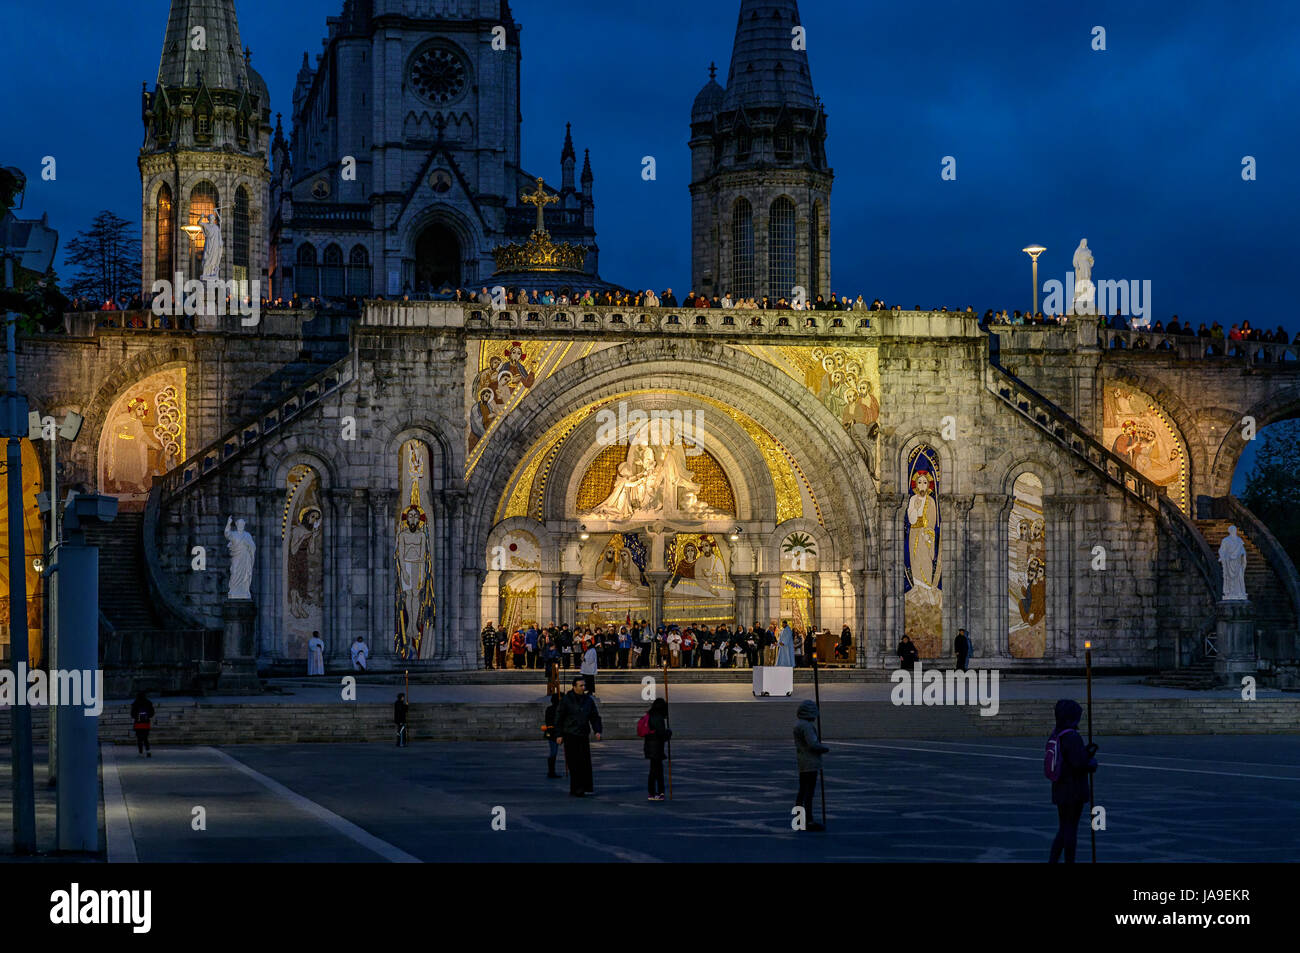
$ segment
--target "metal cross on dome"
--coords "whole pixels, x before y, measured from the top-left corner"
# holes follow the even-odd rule
[[[545,232],[544,217],[544,208],[550,204],[557,204],[559,200],[558,196],[553,196],[546,193],[543,178],[539,176],[536,180],[537,188],[536,193],[521,193],[521,201],[526,204],[534,204],[537,208],[537,224],[536,231]]]

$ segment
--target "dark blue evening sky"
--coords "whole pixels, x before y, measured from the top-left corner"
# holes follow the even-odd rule
[[[1300,330],[1294,306],[1293,242],[1299,223],[1300,4],[1292,0],[1062,3],[803,1],[814,84],[830,115],[828,153],[836,173],[832,207],[833,290],[904,305],[1026,308],[1030,303],[1030,269],[1022,246],[1044,244],[1039,280],[1064,279],[1077,241],[1086,236],[1096,258],[1094,277],[1152,281],[1152,319],[1185,318]],[[565,121],[573,122],[576,144],[592,149],[602,276],[629,286],[685,289],[690,282],[688,112],[713,60],[726,80],[739,0],[657,0],[650,2],[511,0],[523,32],[524,164],[529,172],[557,182]],[[30,176],[24,216],[47,212],[65,244],[102,207],[139,222],[140,82],[154,85],[169,6],[167,0],[4,2],[6,29],[0,32],[0,164],[18,164]],[[288,127],[293,82],[305,49],[315,55],[342,0],[236,0],[242,38]],[[41,159],[57,158],[57,181],[40,180]],[[1242,181],[1242,158],[1257,159],[1258,180]],[[657,181],[641,179],[643,156],[657,159]],[[940,179],[943,156],[956,158],[956,181]],[[1092,28],[1105,27],[1107,51],[1092,51]]]
[[[1039,278],[1063,277],[1080,236],[1094,249],[1096,278],[1151,279],[1155,318],[1239,320],[1300,330],[1290,304],[1292,240],[1300,215],[1295,159],[1300,153],[1300,4],[1285,0],[1244,3],[884,3],[807,0],[801,5],[815,85],[830,114],[829,155],[836,173],[832,207],[833,289],[913,306],[1026,307],[1030,265],[1020,249],[1033,241],[1047,246]],[[652,3],[513,0],[512,10],[523,27],[525,167],[557,180],[564,123],[572,120],[577,145],[592,148],[603,275],[626,285],[683,288],[689,281],[689,107],[715,59],[725,80],[739,0],[658,0]],[[155,81],[168,0],[4,2],[11,28],[0,34],[2,163],[19,164],[30,177],[25,214],[47,212],[66,242],[102,207],[139,221],[140,81]],[[288,125],[292,84],[304,50],[319,52],[327,16],[340,12],[342,0],[236,0],[242,36]],[[1240,163],[1247,154],[1258,159],[1258,181],[1243,182]],[[40,159],[57,157],[58,181],[39,180]],[[957,181],[940,180],[941,159],[957,158]],[[641,158],[656,157],[658,180],[642,181]],[[1095,24],[1107,29],[1107,51],[1090,49]]]

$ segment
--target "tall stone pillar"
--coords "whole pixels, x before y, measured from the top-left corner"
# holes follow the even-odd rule
[[[750,572],[732,576],[731,580],[734,586],[735,618],[737,625],[746,626],[752,626],[754,619],[755,587],[755,577]]]
[[[567,623],[572,627],[577,626],[579,621],[577,617],[577,594],[579,585],[581,581],[581,574],[567,572],[560,575],[561,604],[560,611],[560,617],[555,620],[557,624]]]
[[[765,628],[772,619],[779,619],[782,590],[782,574],[778,571],[760,573],[758,586],[759,590],[756,612],[756,622]]]
[[[652,631],[657,629],[659,625],[663,624],[664,592],[667,581],[672,577],[669,572],[662,570],[656,571],[652,570],[645,573],[650,586],[650,617],[649,621]]]

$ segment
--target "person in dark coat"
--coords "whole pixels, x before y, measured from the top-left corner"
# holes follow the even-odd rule
[[[152,721],[155,715],[155,709],[145,692],[141,691],[137,694],[131,709],[131,715],[136,736],[139,755],[143,756],[152,757],[149,739]]]
[[[1085,803],[1089,800],[1089,775],[1097,769],[1097,760],[1093,757],[1097,749],[1096,745],[1085,744],[1078,730],[1083,707],[1071,699],[1061,699],[1055,706],[1056,727],[1052,735],[1059,740],[1062,764],[1059,779],[1052,782],[1052,802],[1058,807],[1058,830],[1052,845],[1049,863],[1058,862],[1063,851],[1066,864],[1075,862],[1078,827]]]
[[[407,746],[407,719],[409,708],[404,693],[399,693],[394,704],[394,723],[396,727],[396,746],[401,747]]]
[[[570,796],[580,797],[594,792],[592,768],[590,753],[589,732],[600,742],[603,727],[595,701],[586,692],[586,680],[581,676],[573,678],[571,690],[562,698],[556,717],[558,736],[557,741],[563,745],[571,783]]]
[[[493,670],[497,643],[494,625],[492,621],[488,621],[481,632],[481,641],[483,649],[484,669]]]
[[[823,825],[813,821],[813,799],[819,773],[822,767],[822,756],[831,749],[820,742],[816,722],[819,713],[816,703],[811,700],[803,700],[797,708],[797,721],[793,730],[799,774],[799,783],[796,805],[804,808],[807,831],[821,831],[825,829]]]
[[[649,734],[644,737],[644,756],[651,761],[648,782],[648,800],[661,801],[665,799],[664,763],[666,755],[666,744],[673,734],[668,727],[668,709],[666,701],[661,698],[655,698],[649,709]]]
[[[901,662],[901,667],[908,671],[913,671],[915,662],[919,659],[919,653],[915,645],[905,633],[898,648],[898,652]]]
[[[835,649],[834,653],[837,660],[848,661],[849,657],[849,653],[852,643],[852,637],[850,627],[846,623],[842,629],[839,642]]]
[[[558,728],[557,724],[558,712],[562,700],[559,692],[555,691],[550,697],[550,701],[544,715],[544,722],[541,727],[549,746],[548,769],[547,778],[557,778],[561,776],[555,770],[558,753]]]
[[[957,668],[961,671],[966,671],[970,654],[970,643],[965,629],[961,628],[954,642],[954,651],[957,658]]]

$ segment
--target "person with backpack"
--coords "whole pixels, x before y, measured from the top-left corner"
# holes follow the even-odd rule
[[[816,703],[811,700],[803,700],[798,707],[796,724],[793,730],[799,775],[799,782],[796,805],[804,808],[805,831],[823,831],[825,826],[813,820],[813,799],[819,774],[822,768],[822,756],[831,749],[820,742],[816,724],[819,712]]]
[[[651,761],[647,785],[649,801],[665,801],[664,762],[666,755],[666,745],[672,734],[668,726],[668,709],[666,701],[661,698],[656,698],[637,724],[637,734],[644,739],[644,756]]]
[[[582,674],[573,678],[571,690],[562,698],[555,717],[559,745],[563,745],[570,778],[570,796],[581,797],[594,792],[589,734],[594,734],[596,741],[600,741],[603,727],[594,699],[586,694],[586,682]]]
[[[549,744],[548,769],[547,778],[559,778],[560,776],[555,770],[558,753],[558,730],[557,721],[558,712],[561,702],[561,696],[557,688],[550,696],[550,701],[544,715],[544,722],[540,728]]]
[[[394,704],[394,721],[396,728],[396,747],[407,747],[407,719],[409,708],[404,693],[399,693]]]
[[[1058,830],[1052,844],[1049,863],[1057,863],[1063,851],[1065,863],[1075,863],[1078,828],[1084,805],[1090,799],[1089,775],[1097,769],[1096,744],[1085,744],[1078,729],[1083,707],[1071,699],[1061,699],[1055,706],[1056,727],[1047,740],[1043,772],[1052,785],[1052,800],[1058,811]]]
[[[130,710],[136,736],[139,756],[152,757],[149,739],[152,721],[156,710],[144,691],[139,691]]]

